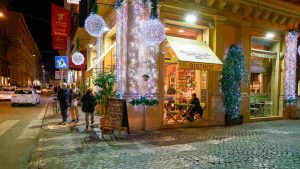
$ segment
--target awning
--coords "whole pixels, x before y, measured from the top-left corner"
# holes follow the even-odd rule
[[[167,36],[167,41],[168,41],[176,56],[176,61],[179,62],[179,68],[184,69],[193,69],[207,71],[222,71],[222,64],[223,64],[220,60],[210,48],[208,45],[202,42],[194,40],[181,38]],[[174,60],[173,58],[170,60]]]

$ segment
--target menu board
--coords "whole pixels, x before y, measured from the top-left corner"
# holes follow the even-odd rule
[[[126,101],[121,99],[109,99],[108,102],[108,110],[107,114],[105,118],[101,119],[101,128],[104,129],[112,131],[116,130],[121,131],[122,129],[122,127],[127,127],[128,133],[129,133],[128,119],[127,110]]]

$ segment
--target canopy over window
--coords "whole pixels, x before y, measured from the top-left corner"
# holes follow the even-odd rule
[[[175,59],[171,59],[174,63],[174,61],[179,62],[179,68],[184,69],[193,69],[207,71],[222,71],[222,64],[223,64],[220,60],[210,48],[208,45],[202,42],[194,40],[181,38],[167,36],[167,40],[169,43],[175,54]]]

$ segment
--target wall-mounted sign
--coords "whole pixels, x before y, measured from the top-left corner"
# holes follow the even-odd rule
[[[55,56],[55,68],[60,69],[68,69],[68,56]]]
[[[67,37],[65,36],[52,36],[52,45],[53,49],[58,50],[66,50],[67,46]]]
[[[67,0],[67,3],[74,4],[79,4],[80,2],[80,0]]]
[[[61,7],[54,4],[51,5],[52,13],[52,36],[69,36],[70,34],[70,11],[67,10]]]
[[[60,71],[55,71],[55,79],[67,79],[68,75],[68,71],[66,70],[58,70]]]

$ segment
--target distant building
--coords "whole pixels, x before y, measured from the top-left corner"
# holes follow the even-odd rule
[[[40,53],[36,43],[31,35],[24,18],[22,14],[15,12],[5,12],[5,18],[1,20],[0,29],[0,37],[1,41],[0,46],[1,46],[0,55],[0,62],[3,63],[0,70],[3,81],[2,85],[31,86],[34,80],[40,80]],[[1,86],[1,80],[0,83]]]

